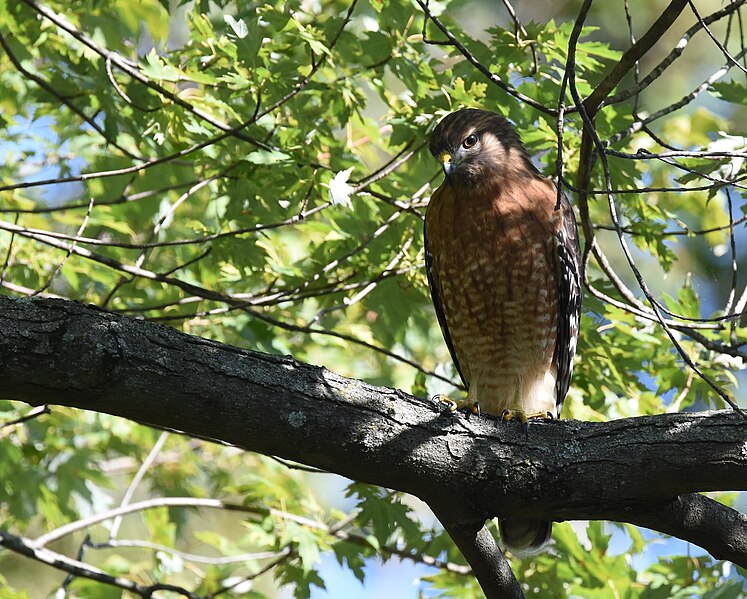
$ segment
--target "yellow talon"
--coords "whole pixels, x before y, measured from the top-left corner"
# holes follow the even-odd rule
[[[529,420],[534,419],[554,419],[554,415],[550,411],[542,412],[537,412],[528,414],[521,410],[513,410],[507,409],[502,412],[501,421],[520,420],[525,435],[528,439],[529,424]]]
[[[503,421],[519,420],[522,424],[526,426],[529,420],[536,419],[554,419],[554,415],[548,411],[543,412],[527,413],[521,410],[515,409],[507,409],[502,412],[501,419]]]
[[[446,408],[449,412],[453,413],[457,411],[459,407],[458,403],[449,397],[445,395],[441,394],[437,394],[432,397],[432,401],[437,401],[441,403],[446,404]]]
[[[458,410],[468,408],[472,414],[480,415],[480,410],[478,402],[471,402],[468,400],[454,400],[447,396],[442,394],[433,395],[433,400],[446,404],[446,410],[451,413],[454,413]]]
[[[507,421],[518,420],[523,424],[527,423],[526,422],[526,415],[523,411],[506,409],[502,413],[501,420],[505,422]]]

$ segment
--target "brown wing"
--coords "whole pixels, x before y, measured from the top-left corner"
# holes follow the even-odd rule
[[[424,225],[424,240],[426,271],[432,300],[440,327],[446,344],[448,348],[453,362],[465,387],[469,389],[469,384],[466,380],[460,367],[449,331],[443,306],[438,288],[437,276],[433,268],[434,264],[433,256],[429,248],[426,229]]]
[[[567,198],[563,193],[560,206],[561,222],[556,237],[556,275],[558,287],[558,318],[556,346],[553,360],[557,368],[556,399],[558,416],[570,385],[579,332],[582,296],[581,281],[581,253],[575,216]]]

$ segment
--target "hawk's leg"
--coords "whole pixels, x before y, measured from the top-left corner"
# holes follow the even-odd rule
[[[469,398],[461,400],[454,400],[446,395],[442,394],[436,394],[432,399],[441,403],[445,404],[446,408],[445,411],[453,413],[459,410],[468,409],[473,414],[480,415],[480,410],[478,402],[469,399]]]

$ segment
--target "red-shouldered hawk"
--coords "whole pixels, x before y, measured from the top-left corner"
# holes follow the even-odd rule
[[[581,304],[580,270],[581,258],[574,212],[564,194],[556,211],[557,190],[554,184],[539,173],[510,123],[499,114],[475,109],[463,109],[446,116],[434,129],[429,150],[442,164],[446,179],[431,197],[425,224],[426,265],[432,297],[443,334],[456,367],[468,391],[467,404],[489,414],[526,421],[527,417],[558,417],[570,383],[578,335]],[[498,520],[504,544],[515,549],[539,547],[551,537],[551,523],[525,516]]]

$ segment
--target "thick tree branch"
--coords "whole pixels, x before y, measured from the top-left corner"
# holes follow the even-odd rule
[[[227,346],[154,324],[60,300],[0,298],[0,358],[4,375],[0,381],[0,396],[36,405],[57,404],[104,412],[202,437],[225,441],[251,451],[280,456],[367,482],[411,493],[434,505],[456,496],[463,512],[472,512],[476,521],[497,515],[528,514],[549,519],[605,519],[632,522],[667,532],[701,545],[716,556],[747,566],[747,525],[745,518],[707,498],[679,497],[699,491],[747,490],[747,427],[742,416],[731,411],[632,418],[603,423],[560,421],[533,423],[526,437],[520,426],[486,417],[443,414],[439,406],[396,390],[372,386],[287,357],[267,355]]]
[[[747,538],[744,533],[747,526],[747,516],[699,494],[690,494],[679,497],[672,501],[651,509],[643,509],[630,516],[629,522],[690,541],[706,549],[716,546],[720,547],[718,553],[711,552],[714,556],[743,565],[744,557],[747,553]]]
[[[429,505],[470,565],[484,592],[487,599],[523,599],[524,595],[506,557],[501,551],[494,537],[484,524],[484,518],[465,512],[458,502],[433,502]]]

